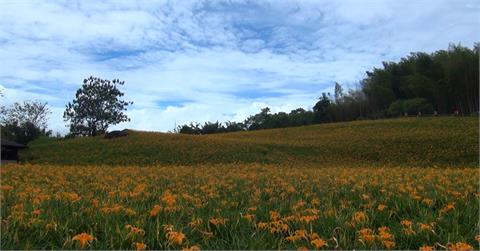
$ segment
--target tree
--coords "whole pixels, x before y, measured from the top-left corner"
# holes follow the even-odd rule
[[[46,132],[37,127],[31,122],[26,122],[22,124],[10,123],[2,125],[1,136],[5,138],[13,140],[20,143],[25,144],[43,135],[48,136],[51,134],[51,131]]]
[[[266,108],[262,108],[260,113],[254,115],[247,118],[244,123],[246,127],[248,130],[252,130],[265,129],[265,125],[268,120],[271,116],[269,107],[264,107]]]
[[[5,106],[1,105],[0,106],[0,114],[4,114],[5,112],[5,108],[6,110]],[[4,96],[3,91],[4,93],[3,89],[0,89],[0,97],[3,98]]]
[[[290,126],[300,126],[304,125],[313,124],[314,121],[313,112],[309,111],[304,110],[306,109],[300,108],[299,108],[292,110],[289,114]]]
[[[418,98],[424,98],[436,110],[441,113],[450,113],[454,110],[458,110],[465,115],[479,111],[479,101],[478,90],[479,86],[479,53],[477,44],[471,49],[458,45],[451,44],[447,50],[437,51],[431,54],[418,52],[413,53],[397,62],[383,62],[383,69],[377,69],[367,72],[366,78],[362,80],[362,91],[366,96],[368,103],[368,113],[376,117],[391,112],[397,113],[400,103],[394,104],[390,110],[390,105],[399,100],[408,100]]]
[[[314,105],[313,109],[315,118],[316,123],[330,122],[330,112],[331,102],[328,96],[324,93],[322,93],[322,97],[320,97],[318,102]]]
[[[132,102],[119,99],[125,94],[119,90],[119,86],[124,85],[124,81],[117,79],[110,81],[91,76],[87,79],[85,79],[81,88],[77,90],[74,100],[66,105],[66,109],[64,113],[64,120],[70,122],[70,134],[77,136],[94,136],[104,134],[110,125],[114,125],[131,120],[122,112],[127,110],[127,106],[133,104]]]
[[[15,103],[9,107],[1,107],[0,115],[1,131],[1,136],[25,144],[37,138],[42,135],[49,136],[52,131],[47,131],[48,117],[51,113],[47,107],[47,103],[43,103],[39,101],[25,101],[22,103]]]
[[[2,108],[1,115],[0,119],[2,124],[16,124],[21,125],[26,123],[30,123],[41,130],[46,131],[48,122],[48,117],[51,113],[47,106],[47,102],[43,103],[39,101],[24,101],[22,104],[17,102],[8,108]]]
[[[220,133],[224,132],[225,128],[222,125],[222,124],[217,121],[218,122],[212,123],[214,122],[205,122],[201,130],[201,134],[207,134]]]
[[[339,83],[337,82],[335,82],[334,93],[335,102],[339,103],[344,94],[343,93],[343,89]]]
[[[240,122],[234,122],[229,121],[225,122],[225,131],[227,132],[231,132],[242,131],[246,130],[244,123]]]
[[[190,134],[201,134],[202,132],[202,128],[200,128],[200,124],[199,123],[195,123],[194,125],[193,121],[190,125],[187,124],[178,126],[175,130],[177,133]]]

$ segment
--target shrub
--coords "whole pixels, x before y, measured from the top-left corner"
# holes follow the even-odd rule
[[[392,103],[387,110],[387,114],[390,116],[399,116],[405,113],[409,114],[410,115],[415,115],[419,113],[420,112],[423,114],[432,114],[434,109],[433,108],[432,104],[427,101],[426,99],[422,98],[413,98],[415,99],[402,100],[398,100]]]

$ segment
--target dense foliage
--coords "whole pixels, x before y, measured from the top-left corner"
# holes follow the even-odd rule
[[[1,126],[1,136],[2,138],[10,140],[24,144],[26,144],[42,136],[50,136],[50,132],[43,131],[30,122],[26,122],[21,124],[13,123],[6,124]]]
[[[135,166],[113,167],[97,166],[57,166],[45,165],[12,165],[2,166],[1,204],[1,249],[63,250],[68,249],[118,250],[137,249],[162,250],[246,250],[311,249],[346,250],[356,249],[433,250],[470,250],[480,248],[478,229],[479,208],[478,171],[474,168],[405,168],[388,166],[373,168],[355,168],[343,166],[328,168],[250,164],[139,167]]]
[[[383,62],[383,69],[376,69],[367,73],[367,77],[362,82],[362,89],[368,103],[368,112],[382,112],[388,109],[392,103],[398,100],[408,100],[416,98],[422,98],[440,113],[451,113],[455,110],[467,115],[478,112],[479,102],[479,44],[476,44],[473,50],[459,45],[451,45],[448,50],[441,50],[431,54],[423,53],[414,53],[397,63],[391,62]]]
[[[25,144],[41,136],[48,136],[52,133],[47,128],[48,117],[51,113],[46,103],[43,103],[39,101],[25,101],[22,103],[17,102],[8,107],[1,107],[0,110],[1,137],[4,138]]]
[[[120,99],[125,94],[117,88],[125,83],[117,79],[110,81],[91,76],[85,80],[81,88],[77,90],[74,100],[66,105],[66,109],[64,113],[64,120],[70,122],[70,134],[74,136],[94,136],[104,134],[110,125],[112,125],[131,120],[123,113],[132,102],[125,101]]]
[[[473,50],[459,45],[451,45],[448,50],[440,50],[431,54],[423,53],[413,53],[397,62],[383,62],[383,68],[376,68],[366,73],[366,77],[360,82],[361,88],[344,93],[340,84],[335,83],[335,91],[333,95],[323,93],[319,100],[313,105],[312,111],[299,108],[288,113],[282,112],[271,114],[269,108],[264,108],[257,114],[249,117],[243,122],[213,123],[207,122],[203,125],[194,123],[179,126],[175,132],[193,134],[206,134],[247,130],[269,129],[329,122],[348,121],[366,118],[382,118],[406,115],[445,114],[454,114],[463,115],[478,114],[479,108],[479,44],[476,44]]]

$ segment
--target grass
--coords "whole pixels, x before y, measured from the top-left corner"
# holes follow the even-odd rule
[[[128,137],[106,140],[101,137],[54,141],[45,138],[31,143],[29,151],[21,153],[23,164],[0,167],[1,249],[299,249],[402,249],[443,250],[480,249],[479,220],[478,118],[410,118],[328,124],[282,129],[200,136],[139,132],[132,132]]]
[[[384,165],[407,166],[464,166],[474,167],[478,166],[478,118],[409,118],[375,121],[363,121],[316,125],[292,128],[208,135],[183,135],[134,131],[128,137],[106,140],[101,136],[93,138],[81,138],[58,141],[49,141],[41,140],[31,143],[28,151],[22,152],[21,157],[26,162],[40,164],[79,165],[139,165],[146,166],[162,164],[186,165],[209,164],[250,163],[335,166],[347,163],[351,166],[380,166]]]

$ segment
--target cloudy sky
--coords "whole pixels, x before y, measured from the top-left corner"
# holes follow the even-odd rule
[[[448,47],[449,43],[459,43],[472,48],[474,41],[480,41],[480,2],[473,0],[428,0],[288,1],[146,1],[120,0],[110,1],[0,0],[0,86],[3,90],[2,106],[18,101],[36,99],[48,103],[53,112],[50,118],[50,128],[57,132],[68,132],[62,117],[65,104],[72,100],[83,79],[91,75],[108,79],[119,78],[127,83],[122,87],[127,99],[134,102],[127,112],[133,121],[114,127],[164,131],[172,130],[174,125],[195,121],[240,121],[268,105],[274,112],[291,110],[298,107],[310,108],[322,92],[331,91],[336,80],[347,89],[355,87],[369,69],[380,66],[382,61],[395,61],[411,52],[420,51],[431,52]]]

